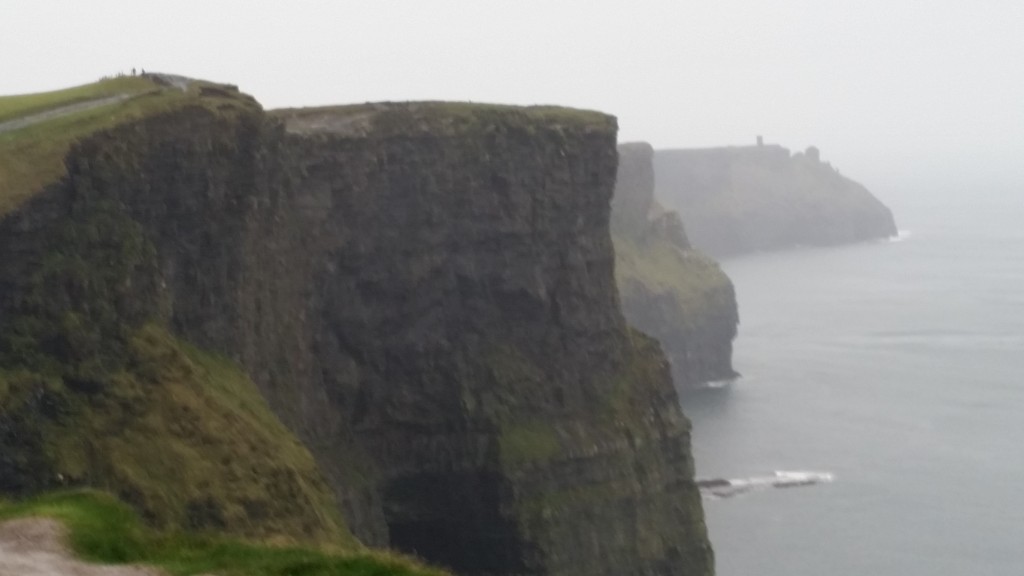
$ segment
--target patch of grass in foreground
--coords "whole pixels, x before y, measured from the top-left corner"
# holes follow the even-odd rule
[[[23,517],[49,517],[63,522],[69,530],[69,544],[78,555],[88,561],[110,564],[143,564],[157,566],[176,576],[211,574],[226,576],[403,576],[447,576],[444,571],[426,567],[407,557],[384,551],[363,551],[343,553],[296,547],[268,547],[220,537],[180,533],[162,533],[146,528],[129,508],[108,495],[93,491],[74,491],[50,494],[26,502],[0,504],[0,521]]]

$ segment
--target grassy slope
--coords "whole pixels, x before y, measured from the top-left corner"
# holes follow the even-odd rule
[[[511,471],[522,466],[564,457],[574,450],[573,443],[591,445],[599,438],[615,441],[627,430],[633,438],[642,438],[651,431],[645,422],[649,415],[651,401],[659,396],[658,388],[663,380],[661,369],[664,357],[660,347],[654,339],[634,329],[629,329],[623,344],[621,364],[617,371],[606,374],[606,380],[594,383],[595,389],[605,390],[586,421],[586,437],[579,437],[579,422],[560,421],[554,422],[545,418],[524,416],[503,422],[498,444],[502,465]],[[523,356],[507,355],[498,359],[493,355],[485,360],[495,371],[503,373],[503,378],[517,372],[509,382],[546,381],[542,371]]]
[[[229,361],[185,345],[158,328],[151,326],[139,330],[129,341],[125,368],[85,387],[71,379],[25,368],[0,369],[0,404],[22,438],[38,438],[42,454],[18,454],[30,450],[17,444],[6,447],[34,479],[45,473],[67,484],[99,487],[125,496],[152,526],[230,533],[268,541],[302,541],[358,546],[348,532],[310,454],[271,413],[251,381]]]
[[[129,508],[104,494],[90,491],[78,491],[51,494],[28,502],[0,506],[0,520],[32,516],[50,517],[62,521],[70,530],[70,543],[74,551],[86,560],[111,564],[147,564],[157,566],[176,576],[215,574],[226,576],[403,576],[444,576],[443,572],[425,567],[412,560],[392,553],[363,551],[341,552],[299,547],[269,547],[223,538],[181,533],[158,532],[144,526]]]
[[[18,118],[56,108],[73,104],[125,93],[138,93],[155,88],[151,82],[141,77],[126,77],[106,80],[91,84],[50,92],[0,97],[0,122]]]
[[[710,313],[727,303],[709,300],[721,294],[729,281],[716,262],[694,250],[682,250],[665,240],[653,240],[643,244],[624,234],[618,234],[613,237],[615,246],[617,283],[621,290],[628,290],[632,280],[636,280],[653,293],[672,293],[678,302],[680,309],[687,312],[680,319],[699,325],[698,316],[703,313]]]
[[[71,146],[78,140],[92,133],[140,118],[169,111],[191,104],[211,107],[216,106],[222,111],[235,106],[253,106],[253,101],[242,98],[231,99],[199,97],[199,82],[188,92],[160,87],[145,78],[128,78],[105,81],[63,91],[34,95],[0,97],[0,119],[11,119],[52,108],[114,94],[130,93],[136,96],[118,104],[81,111],[0,134],[0,217],[13,210],[35,193],[65,175],[63,160]]]

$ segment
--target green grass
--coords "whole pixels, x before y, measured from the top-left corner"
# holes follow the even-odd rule
[[[608,421],[635,432],[642,432],[645,427],[641,425],[651,407],[652,399],[659,398],[658,387],[662,385],[664,376],[663,370],[665,357],[659,344],[655,339],[632,328],[628,328],[623,351],[623,362],[618,372],[611,375],[610,386],[605,400],[604,415]]]
[[[123,496],[153,527],[230,534],[265,542],[330,544],[345,547],[360,546],[346,529],[333,497],[308,450],[273,416],[253,383],[227,359],[196,349],[171,337],[165,330],[149,326],[132,335],[125,351],[125,367],[84,387],[70,379],[21,368],[0,368],[0,399],[18,440],[8,445],[0,437],[0,447],[14,467],[4,473],[18,475],[34,485],[29,494],[56,485],[96,487]]]
[[[188,576],[202,574],[229,576],[442,576],[445,572],[426,567],[412,559],[391,552],[362,550],[349,552],[313,548],[264,546],[227,538],[175,532],[158,532],[143,525],[131,509],[110,496],[95,491],[73,491],[49,494],[29,501],[0,505],[0,521],[23,517],[48,517],[62,522],[69,529],[69,543],[73,551],[87,561],[109,564],[144,564],[160,567],[173,576]]]
[[[0,96],[0,122],[14,119],[60,107],[124,93],[135,94],[154,89],[154,85],[149,80],[139,77],[126,77],[106,80],[82,86],[50,92],[8,96]]]
[[[64,158],[74,143],[97,132],[140,119],[172,111],[191,104],[203,106],[221,113],[235,109],[252,109],[256,104],[246,97],[211,97],[200,94],[201,86],[212,86],[208,83],[197,83],[187,92],[159,87],[146,79],[130,78],[105,81],[60,92],[0,98],[0,120],[4,114],[16,117],[79,101],[125,92],[134,93],[134,97],[120,103],[81,111],[0,134],[0,217],[15,209],[37,192],[65,175]]]
[[[617,234],[613,237],[616,254],[616,278],[621,292],[628,293],[631,280],[638,282],[651,292],[656,294],[671,293],[677,300],[681,309],[697,316],[720,303],[710,301],[727,291],[729,280],[715,261],[693,250],[682,250],[667,241],[656,239],[649,242],[641,242],[624,235]]]
[[[502,462],[505,466],[516,467],[522,464],[544,462],[560,454],[562,449],[556,432],[553,426],[540,420],[530,420],[506,424],[502,428],[499,444]]]

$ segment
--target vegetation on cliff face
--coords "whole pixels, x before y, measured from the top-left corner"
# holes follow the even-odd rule
[[[613,203],[612,228],[616,257],[615,275],[625,315],[630,324],[659,339],[671,361],[673,377],[677,386],[684,388],[698,386],[709,381],[728,379],[737,376],[731,366],[732,343],[738,321],[737,305],[732,284],[716,262],[688,246],[687,235],[676,213],[663,211],[654,198],[655,179],[652,148],[643,142],[619,145],[620,164]]]
[[[114,492],[133,505],[152,526],[233,534],[264,540],[354,544],[308,451],[274,418],[250,380],[228,361],[181,343],[152,325],[136,331],[121,349],[124,365],[102,376],[76,377],[73,370],[35,370],[6,361],[0,373],[0,443],[3,466],[0,487],[5,492],[27,494],[68,486],[89,486]]]
[[[712,259],[694,250],[684,249],[664,240],[650,239],[646,241],[625,235],[617,235],[615,239],[616,255],[616,273],[621,292],[625,290],[624,298],[640,297],[635,290],[644,290],[653,294],[671,294],[678,305],[679,313],[665,319],[666,323],[679,324],[697,330],[704,324],[701,317],[713,315],[713,311],[734,305],[729,282],[718,264]]]
[[[658,194],[667,203],[680,212],[694,246],[715,256],[726,256],[754,251],[778,249],[803,245],[830,245],[889,237],[897,232],[891,211],[861,185],[843,176],[829,164],[821,162],[815,148],[791,155],[788,149],[772,145],[694,150],[659,150],[655,155]]]
[[[56,493],[16,503],[0,504],[0,522],[20,517],[46,517],[61,521],[69,529],[69,542],[74,552],[84,559],[103,564],[140,564],[158,567],[172,576],[192,576],[202,574],[217,574],[223,576],[443,576],[444,572],[426,567],[412,559],[391,553],[356,550],[340,550],[334,547],[308,548],[289,546],[267,546],[218,536],[176,531],[156,531],[142,523],[134,511],[106,494],[93,491],[69,491]]]
[[[593,534],[628,541],[657,571],[687,575],[713,574],[713,551],[707,541],[700,496],[693,482],[694,464],[689,452],[678,447],[690,445],[690,424],[679,408],[678,399],[670,383],[669,367],[658,341],[635,330],[628,331],[619,368],[607,374],[597,387],[606,391],[598,404],[582,418],[559,421],[533,445],[544,446],[556,437],[561,449],[541,466],[531,461],[518,461],[508,471],[517,480],[515,505],[524,533],[541,544],[550,564],[570,573],[576,573],[569,567],[580,562],[568,549],[593,547]],[[610,573],[631,573],[637,564],[620,554],[605,554],[600,565],[612,569]],[[667,436],[663,430],[675,431]]]

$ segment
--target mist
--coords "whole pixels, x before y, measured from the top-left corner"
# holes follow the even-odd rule
[[[180,95],[157,73],[138,91],[93,99],[87,121],[73,103],[0,118],[0,260],[0,493],[21,482],[19,465],[52,448],[80,478],[48,464],[25,473],[35,487],[100,485],[145,502],[207,490],[232,510],[304,526],[333,521],[330,500],[344,497],[345,523],[323,529],[470,569],[458,573],[683,573],[691,557],[727,576],[1019,574],[1023,419],[1022,352],[1024,345],[1024,2],[1005,0],[626,2],[622,1],[293,0],[288,2],[0,0],[0,96],[55,90],[144,69],[232,84],[270,109],[382,101],[431,100],[560,105],[614,114],[621,144],[614,152],[614,128],[605,116],[446,106],[385,106],[326,113],[266,115],[232,90],[201,84],[153,121],[121,130],[110,98]],[[358,132],[386,112],[390,126],[426,128],[430,109],[481,109],[491,122],[449,147],[443,129],[397,142],[386,132]],[[119,447],[133,417],[146,432],[132,450],[148,457],[121,473],[86,442]],[[184,499],[167,515],[223,525],[216,499]],[[221,362],[214,427],[199,428],[213,364]],[[174,463],[193,430],[203,449],[193,460],[206,478]],[[767,146],[698,152],[665,150],[753,145]],[[302,488],[263,489],[287,476]],[[84,125],[93,144],[70,148]],[[231,359],[207,356],[180,335]],[[242,121],[219,122],[236,105]]]
[[[620,141],[646,140],[658,148],[719,146],[752,143],[757,135],[795,150],[816,144],[826,159],[887,199],[908,189],[946,186],[1014,190],[1024,177],[1018,155],[1024,144],[1024,70],[1019,66],[1024,6],[1010,1],[865,2],[845,5],[806,0],[784,0],[768,3],[740,0],[693,4],[663,0],[643,2],[459,2],[454,0],[357,2],[294,1],[267,8],[236,0],[216,3],[191,0],[141,5],[126,0],[15,2],[2,1],[5,30],[0,39],[0,94],[26,93],[91,82],[100,76],[139,67],[238,84],[269,108],[387,100],[462,100],[525,104],[556,104],[601,110],[619,116]]]

